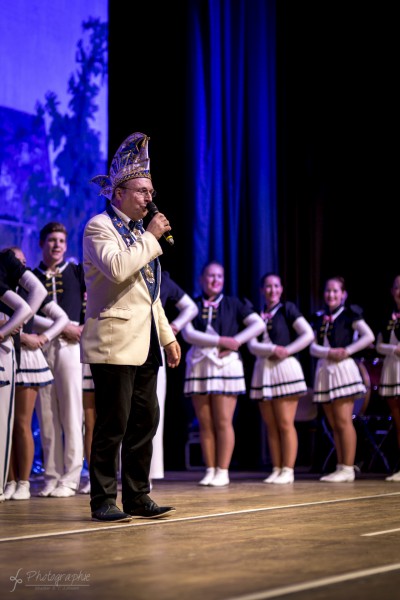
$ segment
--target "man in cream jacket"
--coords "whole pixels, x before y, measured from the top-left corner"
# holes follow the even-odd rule
[[[149,473],[152,454],[152,442],[159,420],[159,409],[156,391],[158,367],[163,363],[160,345],[164,348],[168,366],[173,368],[179,365],[181,350],[164,312],[160,299],[161,270],[158,259],[162,253],[159,238],[171,229],[167,218],[161,213],[156,213],[144,231],[143,220],[147,213],[147,205],[155,195],[149,170],[148,137],[140,133],[134,133],[121,144],[112,162],[109,176],[98,176],[92,180],[101,186],[101,194],[111,199],[103,213],[95,216],[86,224],[83,241],[83,260],[87,293],[86,318],[81,340],[81,361],[90,364],[95,387],[96,420],[90,459],[91,505],[92,519],[103,521],[126,521],[135,517],[152,518],[163,517],[174,511],[174,507],[160,507],[147,495],[150,490]],[[121,445],[122,512],[117,506],[117,463]]]

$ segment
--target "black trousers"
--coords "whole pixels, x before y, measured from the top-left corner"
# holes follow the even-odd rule
[[[149,500],[148,493],[150,489],[149,476],[152,453],[152,440],[156,432],[159,421],[159,407],[156,391],[159,360],[150,352],[147,361],[141,366],[102,364],[90,364],[95,388],[96,421],[94,429],[90,460],[91,510],[97,510],[103,503],[116,504],[117,492],[117,478],[119,451],[121,445],[121,464],[122,502],[124,510],[129,510]]]

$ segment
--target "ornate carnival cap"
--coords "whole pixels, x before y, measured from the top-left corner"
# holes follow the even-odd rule
[[[109,176],[103,175],[98,175],[90,180],[101,187],[99,195],[103,195],[110,199],[116,187],[122,183],[131,179],[144,177],[151,179],[150,169],[149,171],[150,163],[148,152],[148,143],[150,138],[143,133],[137,132],[130,135],[120,146],[115,154],[111,163],[110,172]]]

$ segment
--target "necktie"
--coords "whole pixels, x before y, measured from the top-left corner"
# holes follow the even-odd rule
[[[143,222],[142,220],[136,221],[130,220],[128,224],[129,229],[132,231],[134,231],[135,234],[140,233],[140,234],[144,233]]]
[[[395,320],[399,320],[400,318],[400,312],[393,312],[392,315],[392,319]]]
[[[333,316],[331,315],[324,315],[323,318],[323,323],[329,323],[333,322]]]
[[[217,308],[219,304],[219,302],[215,302],[207,300],[203,300],[203,306],[206,308],[212,307],[213,308]]]
[[[264,321],[269,320],[271,320],[273,316],[272,313],[266,312],[261,312],[261,317]]]

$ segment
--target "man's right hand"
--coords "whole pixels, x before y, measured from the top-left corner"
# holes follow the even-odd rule
[[[164,347],[165,353],[166,353],[167,363],[169,367],[174,368],[178,366],[180,362],[181,356],[181,349],[179,343],[176,341],[174,341]]]
[[[171,227],[168,220],[164,214],[158,212],[154,216],[149,223],[146,230],[151,233],[155,236],[158,241],[161,236],[171,230]]]

